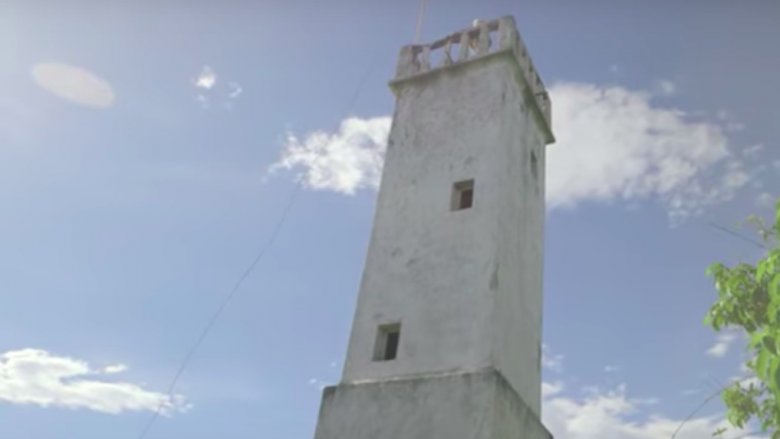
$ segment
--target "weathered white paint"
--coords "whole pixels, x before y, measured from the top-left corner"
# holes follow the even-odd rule
[[[343,439],[552,439],[550,434],[535,415],[497,371],[487,369],[463,374],[449,374],[357,384],[345,384],[325,389],[315,438]]]
[[[372,234],[341,386],[326,391],[316,439],[518,437],[494,433],[522,421],[514,418],[529,411],[541,428],[522,437],[545,437],[546,432],[539,422],[541,391],[540,377],[545,144],[553,140],[549,124],[549,102],[518,35],[510,17],[491,22],[476,22],[476,26],[427,46],[408,46],[402,50],[396,79],[391,84],[397,98]],[[401,323],[400,346],[396,360],[380,362],[372,360],[379,325]],[[474,204],[471,209],[451,211],[451,193],[455,182],[474,178]],[[440,65],[431,64],[432,50],[448,50],[457,42],[472,41],[470,54],[446,57]],[[463,429],[475,415],[478,419],[502,419],[468,434]],[[505,390],[497,391],[496,379],[504,383]],[[532,171],[532,155],[536,155],[536,171]],[[473,384],[486,378],[494,384]],[[521,401],[501,407],[507,401]]]

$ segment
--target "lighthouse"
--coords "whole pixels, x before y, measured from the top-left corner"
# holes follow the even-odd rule
[[[552,437],[541,423],[541,350],[545,192],[545,147],[554,141],[549,97],[511,16],[493,20],[475,21],[473,25],[431,43],[405,46],[400,51],[395,77],[389,82],[396,100],[372,231],[341,383],[325,389],[314,439],[540,439]]]

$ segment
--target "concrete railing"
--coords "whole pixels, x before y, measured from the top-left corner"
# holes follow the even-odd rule
[[[549,127],[551,108],[549,97],[544,85],[534,67],[529,54],[520,37],[513,17],[507,16],[495,20],[487,21],[478,20],[470,27],[429,44],[406,45],[402,48],[397,66],[395,81],[434,71],[451,67],[457,64],[476,60],[488,55],[499,52],[511,52],[517,61],[523,76],[540,111]]]

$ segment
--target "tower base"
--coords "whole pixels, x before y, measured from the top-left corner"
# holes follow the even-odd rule
[[[552,435],[547,431],[538,418],[498,372],[491,368],[473,372],[432,375],[399,379],[343,384],[326,388],[324,392],[315,439],[551,439]]]

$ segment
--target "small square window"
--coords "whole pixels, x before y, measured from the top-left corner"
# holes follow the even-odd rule
[[[374,361],[386,361],[393,360],[397,357],[400,338],[400,323],[393,324],[380,325],[378,329],[374,353]]]
[[[453,186],[453,190],[451,206],[451,210],[461,210],[470,208],[473,206],[474,194],[474,179],[457,182]]]

